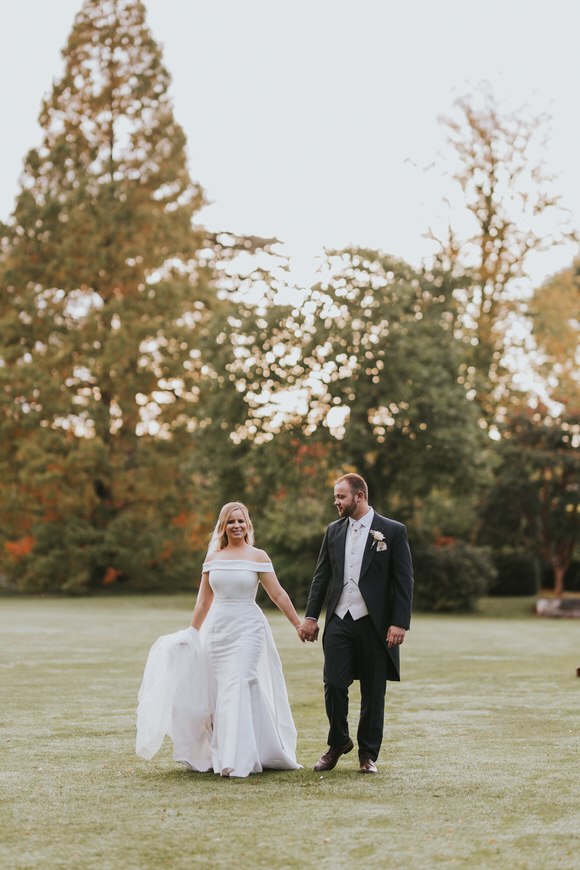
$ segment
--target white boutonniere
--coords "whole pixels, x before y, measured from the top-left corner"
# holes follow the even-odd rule
[[[377,530],[372,530],[371,528],[370,535],[374,538],[371,548],[378,544],[377,549],[378,551],[385,550],[388,546],[382,542],[384,542],[384,534]]]

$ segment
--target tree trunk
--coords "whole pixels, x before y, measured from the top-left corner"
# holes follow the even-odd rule
[[[554,591],[555,597],[559,598],[563,597],[564,589],[564,578],[566,567],[561,565],[553,566],[554,576]]]

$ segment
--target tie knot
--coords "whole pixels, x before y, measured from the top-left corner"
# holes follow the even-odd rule
[[[360,529],[360,522],[356,521],[354,522],[353,523],[353,528],[354,532],[358,534],[358,533]]]

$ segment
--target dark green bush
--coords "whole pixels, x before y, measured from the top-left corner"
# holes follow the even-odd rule
[[[462,542],[453,542],[439,548],[430,544],[420,544],[412,548],[415,578],[414,609],[419,611],[442,612],[468,612],[474,610],[478,599],[487,593],[489,586],[494,582],[496,574],[489,548],[478,548]]]
[[[286,553],[277,547],[268,550],[273,562],[277,576],[282,586],[288,593],[297,609],[303,609],[306,605],[315,567],[317,562],[319,541],[316,541],[316,547],[300,553]],[[270,606],[270,600],[260,584],[258,595],[258,604],[266,607]]]
[[[497,572],[497,577],[488,590],[489,596],[530,596],[536,594],[539,588],[540,580],[540,566],[537,558],[531,554],[520,550],[501,550],[493,553],[493,562]]]

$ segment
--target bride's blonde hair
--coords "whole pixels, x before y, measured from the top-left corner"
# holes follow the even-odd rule
[[[254,542],[254,532],[252,523],[246,506],[240,502],[232,502],[224,505],[220,512],[219,517],[210,542],[209,553],[221,550],[227,546],[228,542],[226,531],[227,524],[233,513],[236,509],[240,510],[243,514],[246,525],[246,532],[244,540],[248,545],[253,546]]]

